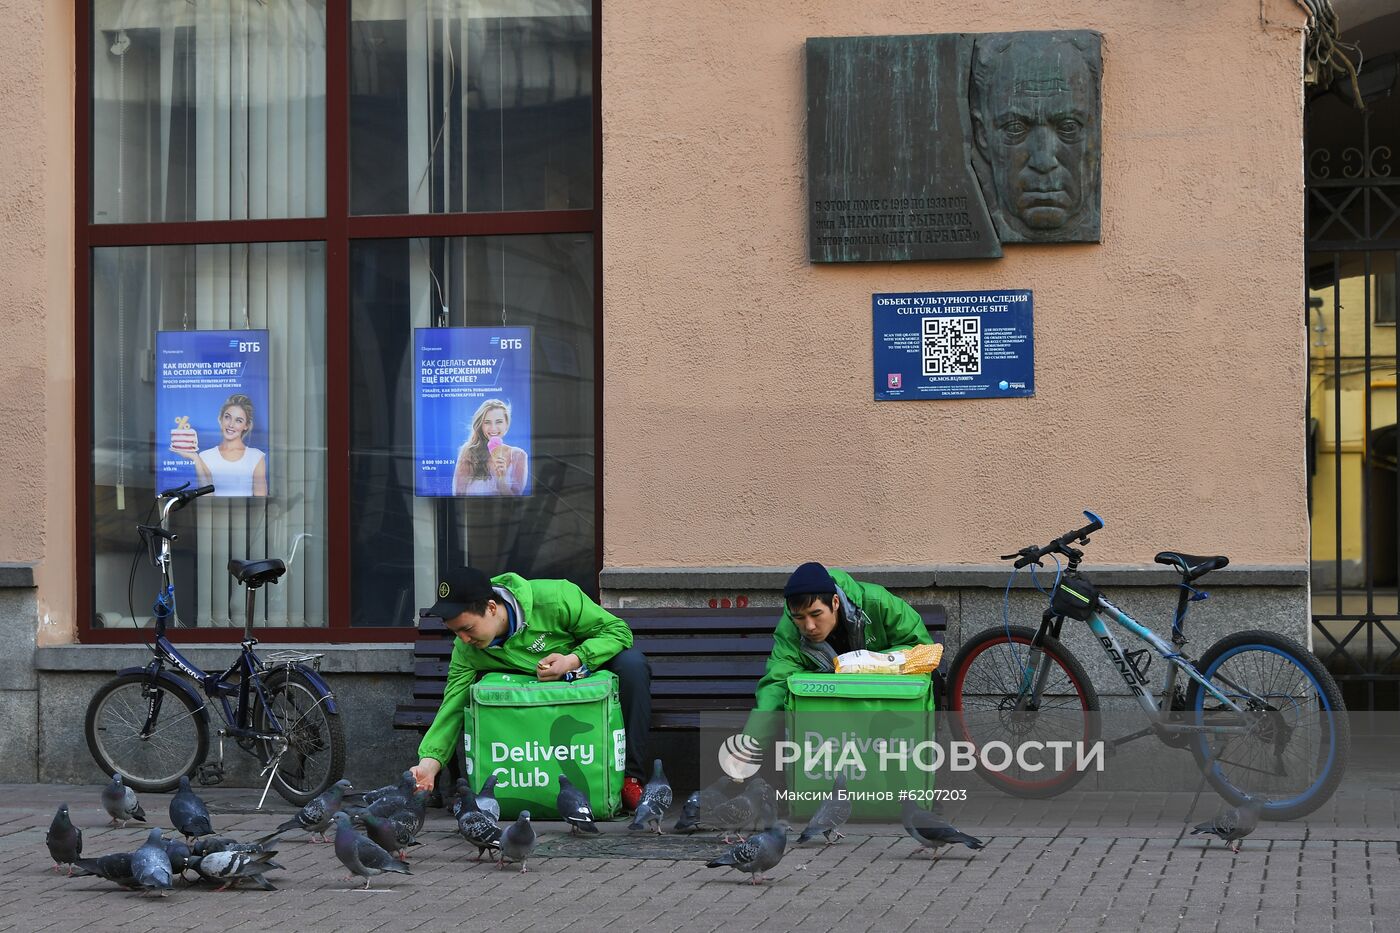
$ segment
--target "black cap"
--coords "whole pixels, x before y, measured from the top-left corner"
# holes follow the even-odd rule
[[[490,578],[480,570],[469,566],[451,569],[440,581],[437,591],[438,600],[429,611],[429,615],[446,620],[454,618],[466,610],[469,605],[481,604],[496,597]]]
[[[790,576],[784,588],[784,599],[800,595],[834,595],[837,591],[836,583],[825,567],[817,561],[803,563]]]

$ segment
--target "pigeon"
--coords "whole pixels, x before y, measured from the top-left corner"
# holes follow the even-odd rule
[[[230,837],[218,836],[207,836],[195,840],[190,847],[191,855],[198,857],[223,852],[241,852],[257,854],[269,851],[264,844],[257,842],[243,843]]]
[[[347,799],[356,798],[367,806],[384,797],[396,796],[407,799],[413,794],[416,788],[416,780],[413,775],[412,771],[404,771],[396,784],[373,789],[358,795],[347,795]]]
[[[712,868],[729,866],[750,874],[750,884],[758,884],[764,881],[763,872],[770,870],[780,862],[785,850],[788,825],[785,821],[779,821],[770,828],[734,845],[722,855],[706,863],[706,867]]]
[[[271,833],[258,839],[258,843],[266,843],[285,832],[300,828],[313,835],[313,841],[325,842],[325,835],[331,824],[333,817],[341,808],[344,794],[351,784],[348,780],[342,779],[303,807],[293,818],[282,823]]]
[[[161,896],[165,896],[173,886],[172,866],[163,842],[160,828],[152,828],[145,843],[131,855],[131,868],[138,886],[144,890],[155,890],[161,892]]]
[[[500,804],[495,797],[494,792],[498,778],[493,774],[487,780],[483,786],[481,791],[476,794],[476,804],[481,811],[490,815],[492,819],[499,822],[501,818]]]
[[[123,829],[129,821],[146,822],[146,815],[139,803],[136,793],[130,788],[124,785],[120,773],[113,773],[111,782],[101,792],[102,805],[112,819],[111,825],[116,826],[119,821]]]
[[[458,831],[467,841],[477,847],[478,853],[474,861],[479,862],[483,854],[490,849],[498,849],[502,833],[501,829],[489,815],[478,810],[463,812],[458,818]]]
[[[755,816],[749,830],[756,832],[773,826],[777,818],[774,802],[774,790],[762,777],[755,777],[750,782],[749,789],[755,804]]]
[[[188,845],[181,840],[172,838],[167,840],[162,838],[161,843],[170,861],[172,874],[183,876],[184,872],[191,867],[192,852]]]
[[[480,811],[476,800],[476,796],[472,790],[469,781],[464,778],[458,778],[455,784],[453,798],[449,806],[449,810],[454,818],[460,818],[463,812],[474,810]]]
[[[738,783],[726,775],[722,775],[718,780],[706,787],[691,793],[683,804],[682,814],[673,828],[678,832],[691,832],[709,826],[711,815],[714,809],[730,798],[725,790],[733,787]]]
[[[354,825],[362,826],[367,814],[383,819],[411,823],[414,833],[420,831],[426,818],[427,802],[431,792],[425,790],[413,791],[407,798],[394,795],[381,797],[367,807],[344,808],[350,816]]]
[[[82,849],[82,831],[71,822],[68,807],[66,803],[59,806],[52,821],[45,839],[50,854],[54,861],[53,871],[57,872],[63,864],[68,866],[68,876],[72,875],[74,863],[79,859]]]
[[[391,819],[383,818],[367,813],[364,817],[366,836],[387,851],[394,853],[402,860],[407,860],[406,847],[419,845],[411,825]]]
[[[852,804],[847,792],[847,780],[844,771],[836,773],[832,793],[817,809],[797,840],[799,844],[806,843],[820,834],[825,836],[827,846],[845,836],[838,830],[850,817],[852,810]]]
[[[503,868],[506,859],[520,863],[520,873],[527,872],[526,861],[536,846],[537,838],[531,822],[529,810],[522,810],[515,822],[505,829],[499,841],[499,855],[497,865],[498,870]],[[568,780],[561,777],[561,782]]]
[[[661,759],[655,759],[653,777],[646,784],[629,829],[638,830],[649,828],[658,834],[662,834],[661,821],[673,801],[673,791],[664,773]]]
[[[332,816],[336,827],[334,842],[336,855],[351,873],[365,878],[363,888],[368,889],[370,877],[387,872],[411,874],[410,867],[364,836],[354,830],[348,814],[337,812]]]
[[[940,850],[944,847],[953,844],[960,843],[973,850],[981,849],[986,845],[983,841],[959,831],[949,823],[929,812],[919,808],[916,802],[906,799],[902,806],[902,823],[909,835],[923,847],[931,850],[935,862],[940,856]],[[915,850],[914,855],[923,850]]]
[[[742,838],[742,834],[750,829],[761,809],[763,788],[755,782],[746,785],[740,795],[728,799],[714,807],[709,820],[715,827],[723,831],[723,841],[727,844],[732,842],[735,834]]]
[[[138,887],[132,866],[132,853],[114,853],[94,859],[78,859],[74,864],[74,875],[79,877],[90,875],[100,877],[124,887],[134,889]]]
[[[179,788],[172,798],[169,807],[169,814],[173,827],[188,839],[213,834],[209,811],[204,801],[192,791],[188,776],[182,775],[179,780]]]
[[[561,819],[570,824],[570,834],[580,831],[596,834],[600,832],[595,824],[592,810],[587,797],[565,776],[561,775],[559,779],[559,790],[556,802],[556,807]]]
[[[221,883],[216,891],[236,888],[239,882],[246,880],[252,881],[265,891],[276,891],[278,889],[264,878],[265,870],[284,867],[272,860],[276,850],[259,853],[232,851],[221,851],[193,858],[190,865],[205,880]]]
[[[1192,830],[1192,834],[1213,834],[1230,844],[1231,851],[1238,854],[1242,840],[1257,828],[1263,804],[1254,798],[1248,798],[1238,807],[1223,808],[1212,820],[1197,824]]]

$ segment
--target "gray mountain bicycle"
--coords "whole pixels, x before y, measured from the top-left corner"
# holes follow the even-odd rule
[[[1001,559],[1015,560],[1013,572],[1055,554],[1067,558],[1037,629],[1006,624],[979,632],[964,643],[948,671],[947,704],[955,737],[979,747],[991,742],[1097,742],[1100,730],[1098,693],[1081,663],[1059,638],[1066,618],[1085,623],[1149,721],[1145,728],[1112,741],[1114,747],[1148,736],[1192,752],[1205,780],[1234,805],[1250,797],[1263,802],[1262,816],[1277,820],[1299,818],[1329,800],[1346,770],[1351,732],[1340,690],[1318,658],[1294,640],[1270,631],[1252,630],[1228,635],[1208,647],[1197,661],[1186,656],[1184,622],[1189,604],[1206,596],[1193,585],[1201,576],[1228,565],[1228,558],[1162,551],[1154,559],[1180,572],[1179,595],[1169,643],[1110,602],[1079,569],[1084,552],[1073,546],[1104,526],[1102,518],[1086,510],[1089,523],[1042,546],[1028,546]],[[1019,797],[1051,797],[1071,788],[1085,773],[1074,768],[1035,769],[1012,766],[1003,771],[978,768],[987,783]],[[1124,651],[1105,618],[1147,644],[1143,649]],[[1153,656],[1165,661],[1166,677],[1155,692],[1146,678]]]

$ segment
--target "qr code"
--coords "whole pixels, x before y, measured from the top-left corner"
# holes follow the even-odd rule
[[[981,375],[982,347],[980,317],[925,317],[922,321],[922,374],[926,376],[949,375]]]

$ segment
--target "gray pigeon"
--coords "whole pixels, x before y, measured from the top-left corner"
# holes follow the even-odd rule
[[[410,867],[364,836],[354,830],[348,815],[338,811],[333,818],[336,828],[334,843],[336,855],[351,873],[364,878],[364,888],[369,889],[369,879],[374,875],[387,872],[411,874]]]
[[[252,881],[265,891],[276,891],[276,887],[265,879],[264,871],[283,867],[272,860],[276,850],[259,853],[228,851],[222,851],[192,858],[191,865],[204,880],[219,883],[218,891],[234,888],[243,880]]]
[[[1262,810],[1262,803],[1254,798],[1249,798],[1238,807],[1223,808],[1212,820],[1197,824],[1192,830],[1192,834],[1211,834],[1217,836],[1230,845],[1232,851],[1238,855],[1242,840],[1257,828]]]
[[[650,829],[658,834],[662,834],[661,821],[673,801],[673,792],[664,772],[661,759],[655,759],[653,777],[646,784],[629,828],[633,830]]]
[[[169,806],[169,814],[173,827],[188,839],[213,834],[209,811],[204,801],[192,791],[189,777],[182,775],[179,780],[179,788],[173,796]]]
[[[788,825],[785,821],[779,821],[772,827],[732,846],[727,852],[707,863],[706,867],[712,868],[729,866],[750,874],[750,884],[758,884],[764,881],[763,872],[770,870],[780,862],[785,850]]]
[[[737,783],[725,774],[710,785],[691,793],[684,802],[681,816],[673,827],[676,832],[690,832],[712,826],[711,820],[714,809],[730,798],[726,791],[733,788]]]
[[[453,798],[449,806],[449,811],[454,818],[460,818],[464,812],[480,809],[476,801],[476,794],[472,791],[469,781],[464,778],[460,778],[455,782]]]
[[[271,833],[257,840],[259,844],[267,842],[287,831],[301,828],[312,834],[314,841],[324,842],[326,832],[330,828],[334,815],[340,810],[344,795],[351,786],[350,780],[342,779],[327,790],[304,806],[293,818],[282,823]]]
[[[755,817],[749,828],[755,832],[767,829],[773,826],[777,818],[774,802],[774,789],[761,777],[754,777],[749,783],[748,789],[755,804]]]
[[[114,853],[94,859],[79,859],[74,864],[74,876],[96,876],[133,890],[138,887],[132,866],[132,853]]]
[[[536,846],[537,838],[530,819],[530,811],[523,810],[516,821],[506,828],[499,841],[499,854],[497,866],[498,870],[504,867],[505,859],[520,863],[520,873],[527,872],[526,861]]]
[[[458,817],[458,831],[467,841],[477,847],[478,853],[474,861],[479,862],[483,854],[490,849],[498,849],[502,833],[501,829],[489,815],[478,810],[467,810]]]
[[[399,858],[406,861],[406,848],[419,845],[415,838],[415,833],[411,824],[366,813],[364,819],[366,836],[390,853],[396,853]]]
[[[178,839],[161,839],[161,843],[170,861],[173,874],[183,876],[184,872],[189,868],[192,857],[191,849],[182,841]]]
[[[413,775],[412,771],[403,771],[397,784],[384,786],[367,791],[358,796],[361,802],[367,806],[382,798],[392,796],[408,799],[414,792],[416,788],[416,780]]]
[[[136,794],[132,789],[124,785],[120,773],[113,773],[111,782],[105,786],[101,794],[102,805],[112,819],[111,825],[121,824],[123,828],[132,820],[146,823],[146,815],[140,804]]]
[[[556,801],[556,808],[561,819],[569,824],[571,834],[581,830],[586,833],[600,833],[595,823],[588,797],[565,776],[561,775],[559,779],[559,790]]]
[[[733,841],[732,837],[738,835],[742,839],[759,815],[763,800],[763,788],[754,783],[748,783],[738,796],[726,800],[715,807],[712,811],[708,821],[723,832],[723,842],[728,843]]]
[[[198,857],[226,851],[257,854],[269,851],[262,843],[254,842],[244,843],[230,837],[216,836],[208,836],[195,840],[190,847],[191,854]]]
[[[173,886],[173,875],[171,862],[164,846],[160,828],[150,829],[146,843],[131,854],[131,869],[138,886],[147,891],[156,890],[164,897]]]
[[[952,844],[962,844],[973,850],[981,849],[986,845],[983,841],[959,831],[949,823],[918,807],[917,803],[911,800],[905,800],[902,806],[902,823],[909,835],[923,847],[932,851],[935,862],[940,856],[942,848]]]
[[[62,865],[67,865],[69,877],[73,872],[73,864],[79,859],[82,849],[82,831],[71,822],[68,807],[66,803],[59,806],[52,821],[45,839],[49,852],[55,863],[53,869],[56,873]]]
[[[852,804],[847,792],[847,780],[844,771],[836,774],[831,795],[820,805],[799,837],[798,844],[806,843],[820,834],[825,837],[828,846],[845,835],[838,830],[850,817],[852,810]]]
[[[493,820],[499,822],[501,818],[500,804],[495,797],[494,792],[498,778],[493,774],[485,782],[481,791],[476,794],[476,804],[481,811],[490,815]]]

